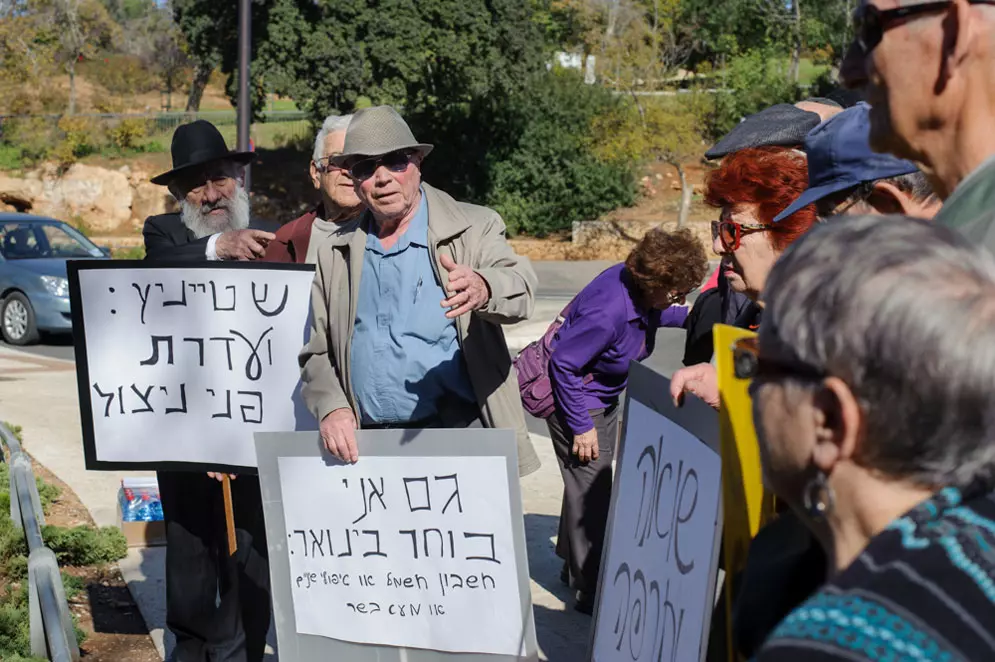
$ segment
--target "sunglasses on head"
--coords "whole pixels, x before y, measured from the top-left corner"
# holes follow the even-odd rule
[[[953,5],[953,0],[941,0],[883,10],[867,2],[855,11],[853,17],[853,22],[855,33],[855,43],[866,56],[881,42],[884,32],[903,20],[929,13],[938,12],[946,9]],[[980,4],[995,5],[995,0],[968,0],[968,4]]]
[[[711,221],[711,234],[713,239],[718,238],[724,250],[728,252],[734,252],[740,248],[742,236],[758,232],[777,232],[783,229],[773,225],[753,224],[742,224],[729,220]]]
[[[794,361],[783,361],[760,357],[758,337],[740,338],[732,346],[734,373],[737,379],[753,380],[759,377],[790,376],[811,379],[822,379],[826,377],[826,373],[818,368]]]
[[[351,176],[358,181],[364,181],[372,177],[378,168],[382,166],[392,172],[399,173],[404,172],[412,161],[415,152],[411,150],[399,150],[376,157],[372,157],[355,162],[348,168]]]

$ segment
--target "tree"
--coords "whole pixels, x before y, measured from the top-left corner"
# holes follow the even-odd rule
[[[177,78],[188,65],[187,46],[181,31],[173,19],[172,11],[168,5],[160,6],[152,3],[148,12],[123,24],[127,34],[125,50],[131,54],[137,56],[148,70],[156,73],[166,95],[166,111],[171,110],[172,102],[172,94],[177,84]]]
[[[628,103],[620,106],[612,112],[599,117],[594,121],[595,151],[602,159],[613,161],[624,160],[635,162],[655,161],[665,163],[675,168],[680,181],[682,194],[679,208],[678,227],[684,227],[688,221],[693,195],[693,187],[688,180],[685,165],[690,160],[700,156],[702,148],[702,125],[700,106],[697,102],[679,104],[657,99],[641,103],[635,99]]]
[[[70,84],[68,111],[70,115],[75,114],[76,102],[76,65],[85,58],[94,56],[98,50],[111,47],[116,35],[118,27],[109,14],[105,6],[96,0],[42,0],[34,6],[38,17],[46,27],[38,34],[45,33],[44,38],[55,46],[55,60],[62,64],[69,76]]]

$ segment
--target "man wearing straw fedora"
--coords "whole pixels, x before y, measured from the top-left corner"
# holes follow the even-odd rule
[[[320,422],[320,434],[329,452],[346,462],[356,462],[361,452],[355,438],[355,429],[488,427],[507,428],[517,432],[520,474],[535,471],[540,464],[527,433],[517,382],[501,325],[523,321],[532,315],[537,278],[528,260],[515,254],[507,242],[505,224],[494,210],[457,201],[421,180],[421,165],[433,146],[418,142],[401,116],[391,107],[381,106],[357,111],[348,127],[343,152],[332,162],[348,169],[366,212],[323,241],[318,251],[312,300],[313,324],[310,339],[300,355],[304,400]]]
[[[159,471],[157,475],[166,526],[166,623],[176,637],[173,662],[254,662],[262,660],[271,617],[267,553],[259,482],[256,476],[241,476],[231,483],[238,551],[235,556],[228,555],[222,492],[221,475],[189,472]],[[252,160],[252,152],[230,152],[218,129],[208,122],[200,120],[176,128],[171,146],[173,169],[151,180],[166,186],[180,203],[181,213],[153,216],[146,220],[144,231],[147,260],[199,263],[209,260],[252,260],[261,257],[273,234],[247,228],[249,221],[249,200],[242,183],[243,167]]]

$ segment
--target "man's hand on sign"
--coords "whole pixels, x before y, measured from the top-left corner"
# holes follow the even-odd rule
[[[449,272],[449,281],[447,291],[450,297],[442,301],[442,307],[450,309],[446,314],[447,318],[453,319],[467,313],[484,308],[490,299],[490,291],[486,280],[468,266],[456,264],[452,258],[444,254],[440,260],[441,265]]]
[[[223,482],[225,475],[223,472],[207,472],[208,478],[213,478],[219,482]],[[228,474],[229,480],[235,480],[238,476],[235,474]]]
[[[215,245],[216,254],[220,260],[236,260],[245,261],[252,260],[262,257],[269,242],[275,238],[274,234],[259,230],[245,229],[225,232],[219,236]]]
[[[358,448],[355,435],[355,431],[358,427],[352,410],[348,408],[342,408],[331,412],[323,418],[320,424],[320,435],[328,451],[334,456],[344,462],[351,463],[358,461]]]
[[[685,392],[696,396],[717,410],[720,403],[720,397],[716,370],[714,366],[706,363],[686,367],[675,372],[671,380],[671,395],[675,406],[680,406],[683,402]]]
[[[581,462],[586,463],[598,459],[599,455],[598,440],[596,429],[592,428],[591,430],[574,436],[574,440],[572,452]]]

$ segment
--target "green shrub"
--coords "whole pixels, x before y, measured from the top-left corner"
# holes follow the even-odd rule
[[[771,47],[749,51],[732,58],[729,64],[719,77],[728,93],[714,94],[714,109],[709,123],[710,137],[716,140],[728,132],[744,117],[778,103],[793,103],[801,99],[804,91],[788,78],[787,61]]]
[[[426,181],[439,183],[455,197],[495,207],[502,215],[512,233],[528,233],[541,236],[558,230],[569,229],[574,221],[594,219],[608,211],[634,203],[637,190],[633,163],[600,160],[594,155],[591,128],[593,118],[615,107],[620,101],[602,87],[584,84],[581,76],[572,71],[552,71],[536,76],[523,90],[497,102],[490,98],[409,118],[417,136],[437,146],[425,163]]]
[[[88,526],[80,526],[69,528],[47,526],[43,528],[42,535],[46,545],[54,551],[60,564],[77,566],[92,565],[114,562],[127,555],[127,542],[120,530],[112,526],[103,527],[98,529]]]
[[[78,159],[98,151],[101,142],[98,129],[89,119],[77,116],[65,116],[58,121],[58,128],[62,135],[62,139],[49,154],[62,164],[67,165],[73,163]]]
[[[41,477],[36,477],[36,483],[43,511],[48,515],[51,505],[57,500],[61,493],[61,489],[56,485],[46,482]]]
[[[20,147],[8,144],[0,144],[0,170],[17,170],[23,168],[24,162],[22,151]]]
[[[144,120],[136,118],[129,118],[122,120],[115,126],[108,130],[108,134],[111,144],[123,150],[132,150],[140,148],[140,141],[147,136],[147,126]]]

